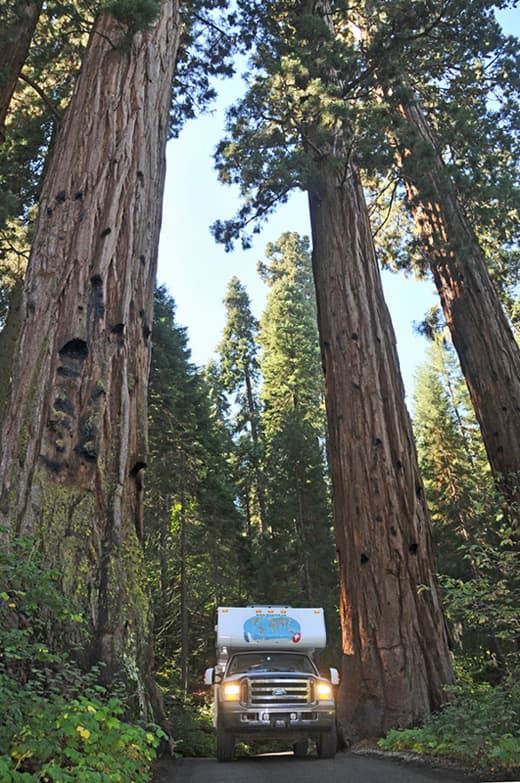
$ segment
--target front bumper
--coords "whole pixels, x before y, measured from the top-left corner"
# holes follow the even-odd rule
[[[327,706],[310,704],[303,706],[280,705],[276,707],[262,708],[231,704],[220,704],[219,715],[219,723],[223,729],[237,735],[257,735],[284,736],[291,735],[316,736],[333,728],[335,721],[335,710],[333,705]]]

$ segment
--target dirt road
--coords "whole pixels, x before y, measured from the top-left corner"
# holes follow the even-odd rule
[[[220,764],[215,759],[194,759],[162,760],[153,783],[477,783],[478,778],[464,775],[450,770],[437,770],[417,765],[405,764],[392,760],[369,758],[349,753],[339,753],[334,760],[319,760],[316,756],[297,760],[291,753],[261,756]]]

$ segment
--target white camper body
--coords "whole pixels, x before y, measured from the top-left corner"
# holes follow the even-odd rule
[[[246,607],[218,607],[216,631],[217,635],[216,646],[220,657],[239,650],[252,650],[256,648],[264,650],[291,650],[309,653],[326,647],[326,633],[323,609],[319,608],[293,608],[286,606],[250,606]]]

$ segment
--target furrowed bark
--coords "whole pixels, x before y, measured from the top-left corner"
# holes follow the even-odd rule
[[[317,160],[319,175],[309,193],[313,246],[313,261],[318,307],[318,318],[325,379],[329,441],[329,456],[341,589],[340,606],[343,642],[343,669],[338,701],[338,718],[341,731],[347,740],[384,734],[389,728],[417,724],[444,701],[443,687],[452,681],[450,655],[434,570],[429,517],[418,467],[411,423],[406,409],[393,329],[384,299],[363,192],[356,172],[349,167],[347,177],[331,157]]]
[[[122,675],[134,684],[136,702],[146,715],[148,701],[144,686],[147,674],[148,601],[142,567],[143,475],[147,457],[147,390],[153,298],[165,168],[165,154],[171,87],[178,43],[178,6],[176,1],[165,0],[154,28],[136,35],[128,48],[118,47],[125,30],[109,16],[101,15],[95,23],[71,102],[65,116],[45,178],[24,293],[21,328],[15,361],[11,397],[4,421],[0,470],[0,521],[17,534],[35,534],[51,562],[61,569],[65,591],[78,599],[89,615],[93,627],[92,659],[105,663],[104,676],[109,682]]]
[[[508,514],[518,527],[520,516],[520,352],[488,272],[478,241],[454,192],[454,188],[432,137],[425,114],[416,100],[401,104],[400,110],[415,133],[415,144],[399,154],[409,202],[441,302],[443,310],[468,388],[498,490],[503,494],[508,507]],[[425,147],[430,151],[429,165],[421,165],[420,156]]]

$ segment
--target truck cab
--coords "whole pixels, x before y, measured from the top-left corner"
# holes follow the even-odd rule
[[[292,745],[296,756],[306,755],[309,740],[315,740],[319,757],[332,758],[336,751],[336,735],[334,687],[339,681],[337,670],[331,668],[329,678],[322,677],[314,661],[314,651],[325,648],[326,636],[323,610],[319,608],[298,608],[271,606],[219,607],[217,625],[217,665],[206,671],[205,682],[214,686],[217,757],[221,762],[232,760],[236,738],[251,742],[272,738],[281,739]]]

